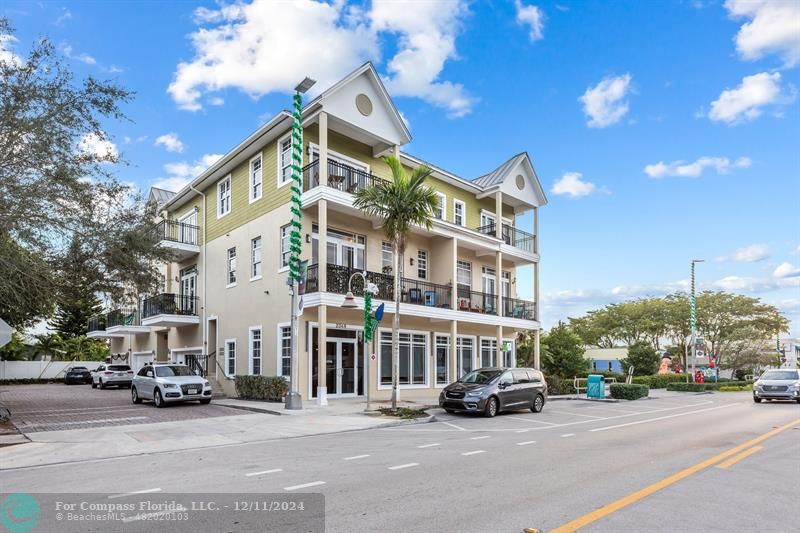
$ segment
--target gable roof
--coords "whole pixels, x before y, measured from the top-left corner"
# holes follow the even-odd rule
[[[149,193],[148,202],[153,202],[159,207],[163,206],[174,197],[177,193],[156,187],[151,187]]]
[[[502,183],[508,173],[527,156],[524,152],[516,155],[506,161],[492,171],[488,173],[473,179],[472,182],[485,189]]]

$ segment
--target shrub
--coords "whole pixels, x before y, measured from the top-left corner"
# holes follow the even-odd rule
[[[238,375],[235,378],[235,386],[237,395],[241,398],[246,399],[277,401],[282,401],[283,397],[288,393],[289,389],[288,381],[284,377],[280,376]]]
[[[702,392],[706,390],[706,384],[696,383],[670,383],[667,387],[667,391],[693,392]]]
[[[63,383],[63,378],[21,378],[17,379],[6,379],[0,380],[0,385],[17,385],[40,384]]]
[[[648,343],[643,341],[637,341],[630,345],[627,352],[627,357],[620,361],[626,373],[629,367],[634,366],[634,376],[644,376],[653,375],[658,371],[661,358],[654,348]]]
[[[630,400],[634,400],[648,396],[649,392],[649,388],[647,385],[639,384],[612,384],[610,387],[610,394],[612,398]]]
[[[552,376],[545,377],[548,387],[548,395],[554,395],[575,394],[574,381],[572,378],[567,379],[563,379]]]
[[[740,391],[752,391],[752,385],[735,386],[729,385],[724,385],[719,387],[719,391],[727,392]]]
[[[650,376],[633,376],[633,383],[647,385],[652,389],[665,389],[670,383],[677,382],[687,382],[687,374],[658,374]]]

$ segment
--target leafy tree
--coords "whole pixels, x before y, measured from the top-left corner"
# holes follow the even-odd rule
[[[5,361],[20,361],[32,359],[33,355],[32,347],[28,345],[20,334],[13,330],[11,341],[2,347],[0,347],[0,360]]]
[[[385,236],[392,243],[395,273],[393,290],[395,305],[392,328],[392,409],[397,410],[397,389],[399,369],[400,284],[403,273],[404,256],[408,235],[413,225],[431,229],[434,210],[438,204],[438,197],[433,189],[424,185],[424,180],[433,172],[426,166],[415,167],[409,175],[398,158],[388,156],[385,161],[392,171],[392,180],[382,180],[357,192],[355,196],[354,207],[381,221]]]
[[[624,371],[628,372],[629,367],[634,366],[634,375],[640,376],[656,374],[659,370],[660,358],[659,354],[651,344],[645,341],[636,341],[628,347],[627,357],[621,361]]]
[[[106,342],[95,339],[90,339],[84,336],[77,336],[64,341],[64,359],[89,361],[104,360],[109,354],[109,348]]]
[[[33,357],[43,357],[48,356],[56,360],[64,359],[66,353],[64,340],[57,334],[51,333],[46,334],[40,334],[35,336],[36,341],[33,347]]]
[[[546,375],[562,378],[569,378],[588,370],[591,362],[584,357],[585,352],[582,339],[565,324],[560,321],[557,326],[553,327],[550,331],[541,337],[541,348],[542,367]]]
[[[55,316],[50,322],[50,326],[65,340],[86,335],[88,327],[88,320],[100,312],[101,308],[100,302],[96,295],[96,289],[99,275],[92,267],[92,253],[82,248],[80,241],[76,237],[71,242],[64,261],[59,265],[59,274],[69,280],[69,284],[62,284],[56,302],[57,306]]]

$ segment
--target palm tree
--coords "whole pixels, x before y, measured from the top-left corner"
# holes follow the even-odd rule
[[[393,292],[395,305],[392,328],[392,409],[396,411],[399,368],[400,282],[402,275],[403,256],[411,226],[416,225],[430,230],[434,211],[438,204],[438,197],[434,190],[424,185],[424,181],[432,173],[431,169],[424,165],[414,169],[409,176],[399,159],[395,157],[387,157],[383,159],[391,169],[392,177],[390,181],[378,180],[372,185],[358,191],[355,196],[354,206],[370,216],[382,220],[382,225],[385,236],[391,242],[393,250],[394,268]]]

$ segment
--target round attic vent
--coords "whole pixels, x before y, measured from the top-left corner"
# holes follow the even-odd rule
[[[516,176],[516,185],[519,190],[523,190],[525,185],[525,181],[523,176],[521,174]]]
[[[358,110],[363,116],[368,116],[372,113],[373,109],[373,105],[369,97],[362,93],[356,96],[355,103]]]

